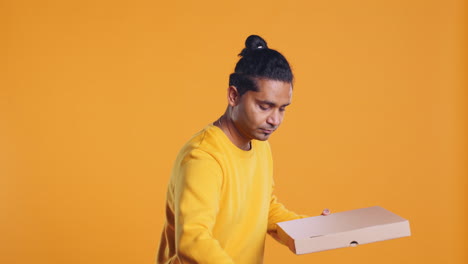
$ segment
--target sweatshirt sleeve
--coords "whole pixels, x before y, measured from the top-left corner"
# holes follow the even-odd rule
[[[183,263],[218,264],[230,264],[234,263],[230,257],[223,249],[217,240],[213,237],[212,233],[219,207],[220,193],[222,186],[223,173],[219,165],[209,154],[198,150],[193,152],[182,162],[174,189],[175,208],[175,225],[177,258]]]
[[[275,185],[273,178],[273,161],[270,147],[269,143],[265,144],[267,149],[268,157],[270,164],[271,185],[270,202],[268,220],[268,224],[267,231],[271,236],[277,240],[282,243],[279,239],[276,234],[277,228],[276,224],[280,222],[303,218],[308,217],[304,215],[299,215],[293,212],[286,209],[283,204],[279,203],[277,197],[273,194]]]
[[[299,215],[293,212],[286,209],[283,204],[279,203],[277,197],[273,194],[271,194],[270,207],[268,221],[268,234],[269,234],[280,243],[285,244],[283,241],[281,241],[277,235],[277,223],[285,221],[293,220],[307,217],[309,216],[303,215]]]
[[[276,231],[277,227],[277,223],[285,221],[293,220],[303,218],[308,216],[303,215],[299,215],[293,212],[286,209],[283,204],[279,203],[276,196],[272,194],[271,198],[269,214],[268,225],[268,231]]]

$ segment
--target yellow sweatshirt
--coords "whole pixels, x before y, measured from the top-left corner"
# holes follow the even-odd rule
[[[299,218],[296,214],[287,210],[278,202],[273,194],[273,169],[272,158],[268,142],[252,141],[251,150],[247,151],[241,150],[232,143],[220,128],[210,125],[193,137],[181,150],[175,162],[167,192],[166,219],[157,258],[157,264],[180,263],[221,264],[233,263],[242,264],[252,264],[263,263],[265,236],[267,232],[276,233],[276,223]]]

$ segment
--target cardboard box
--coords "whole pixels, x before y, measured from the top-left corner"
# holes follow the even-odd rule
[[[327,216],[318,216],[278,223],[278,235],[295,254],[303,254],[369,243],[385,240],[409,236],[411,235],[410,230],[409,221],[379,206],[365,208],[342,212],[331,214]]]

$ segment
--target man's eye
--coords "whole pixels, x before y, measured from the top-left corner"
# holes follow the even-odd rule
[[[284,112],[286,109],[283,107],[279,109],[280,112]]]
[[[267,105],[261,105],[259,106],[261,110],[268,110],[269,108],[269,106]]]

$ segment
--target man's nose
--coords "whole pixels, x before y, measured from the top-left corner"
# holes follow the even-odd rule
[[[280,110],[274,110],[269,116],[267,120],[267,123],[274,127],[278,127],[281,124],[282,120],[282,114],[278,111]]]

